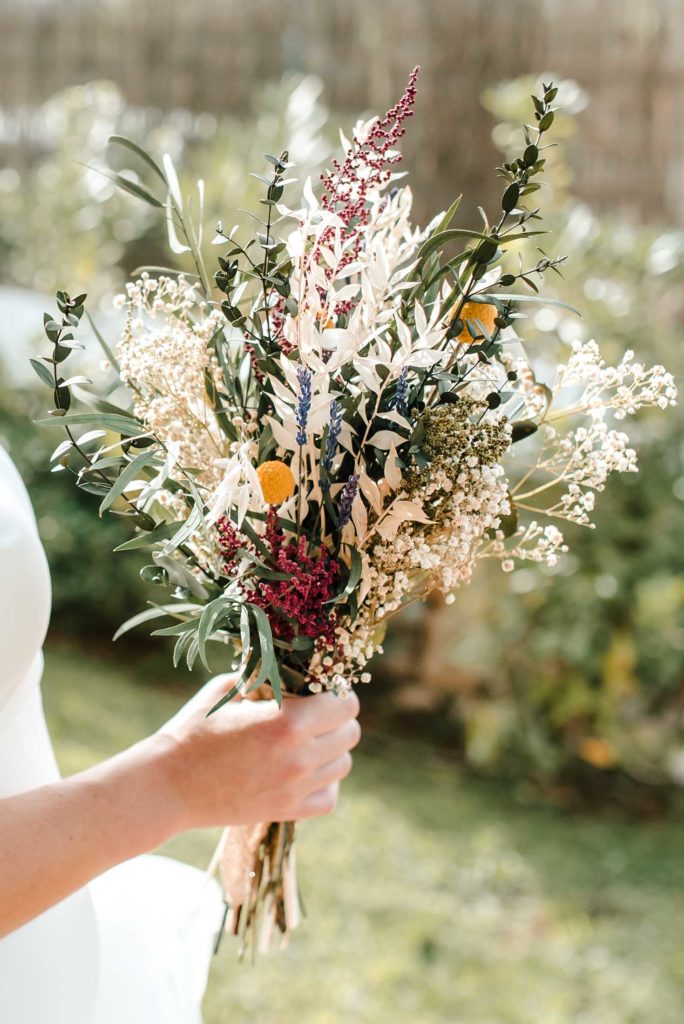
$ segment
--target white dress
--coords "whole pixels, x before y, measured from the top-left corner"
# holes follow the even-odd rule
[[[108,871],[87,886],[0,941],[0,1023],[5,1024],[201,1024],[200,1005],[206,982],[213,941],[221,918],[219,888],[196,869],[167,858],[149,855],[135,858]],[[14,465],[0,445],[0,799],[58,780],[59,774],[44,719],[40,690],[43,642],[50,613],[50,582],[47,564],[28,497]]]

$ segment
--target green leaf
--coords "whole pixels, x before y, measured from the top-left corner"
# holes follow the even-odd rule
[[[243,684],[243,679],[241,678],[209,711],[207,714],[207,718],[223,706],[240,694]]]
[[[114,369],[120,373],[120,365],[113,351],[100,332],[89,312],[86,311],[86,317],[93,332],[105,355]]]
[[[516,182],[510,184],[503,194],[501,205],[504,212],[509,213],[516,207],[519,197],[520,188]]]
[[[199,618],[195,617],[177,623],[171,626],[155,630],[150,634],[153,636],[179,636],[197,629]]]
[[[153,545],[172,536],[183,524],[181,520],[169,523],[161,523],[153,529],[148,532],[142,532],[129,540],[112,549],[116,552],[139,549]]]
[[[71,395],[67,387],[65,387],[65,380],[61,377],[57,379],[57,384],[53,391],[53,398],[55,407],[67,413],[71,404]]]
[[[197,638],[195,635],[191,640],[187,648],[186,659],[186,664],[189,671],[192,671],[196,660],[199,648]]]
[[[40,379],[52,389],[54,386],[54,380],[53,375],[45,364],[39,360],[31,357],[30,361],[31,365]]]
[[[424,261],[433,253],[456,239],[465,238],[483,240],[487,240],[490,236],[483,233],[464,229],[449,229],[442,231],[438,231],[431,235],[422,246],[418,254],[419,260]]]
[[[260,579],[265,579],[277,581],[288,581],[292,577],[288,574],[270,569],[267,564],[254,553],[244,548],[239,548],[236,553],[237,557],[242,558],[250,562],[262,570],[257,574]]]
[[[140,422],[131,418],[118,415],[110,415],[93,412],[91,413],[76,413],[55,418],[49,417],[35,421],[38,425],[55,424],[73,426],[91,424],[104,429],[113,431],[127,437],[148,433]]]
[[[499,239],[500,245],[503,246],[510,242],[522,240],[549,233],[547,230],[540,230],[536,231],[521,231],[510,234],[507,232],[502,234]]]
[[[491,261],[498,251],[498,242],[493,239],[487,239],[478,246],[472,258],[479,263],[487,263]]]
[[[505,296],[506,301],[511,300],[521,303],[532,303],[563,308],[581,317],[581,313],[574,307],[562,301],[543,296],[522,294],[507,292]],[[501,297],[494,294],[483,294],[479,297],[484,301],[493,301]]]
[[[151,193],[141,186],[120,174],[108,175],[114,183],[122,190],[156,208],[163,208],[164,204]]]
[[[197,632],[198,650],[203,665],[210,671],[211,669],[206,657],[206,645],[221,618],[229,609],[238,603],[235,598],[222,595],[204,607]]]
[[[538,425],[535,421],[528,419],[525,419],[514,422],[512,425],[512,442],[515,443],[528,437],[535,433],[538,429]]]
[[[192,633],[187,632],[179,637],[174,647],[173,658],[173,662],[174,668],[178,667],[181,660],[186,649],[189,645],[192,639]]]
[[[361,577],[363,562],[359,552],[354,548],[349,548],[351,561],[350,569],[348,579],[343,591],[329,603],[336,603],[342,601],[352,593],[356,588]]]
[[[118,135],[113,135],[109,137],[109,143],[121,146],[131,151],[147,164],[168,187],[167,179],[162,170],[149,153],[136,143],[126,137]]]
[[[526,148],[523,154],[523,162],[529,167],[535,164],[538,158],[539,152],[536,145],[530,144]]]
[[[203,513],[202,506],[196,503],[191,512],[188,518],[181,527],[161,549],[161,553],[166,556],[170,554],[179,547],[194,533],[201,528],[203,521]]]
[[[73,445],[72,440],[68,438],[59,444],[50,457],[50,463],[58,459],[71,449]]]
[[[257,628],[261,652],[261,664],[255,687],[268,680],[273,688],[275,698],[279,706],[282,704],[282,683],[275,653],[271,628],[268,618],[263,610],[255,605],[248,605]]]
[[[463,197],[461,193],[454,201],[448,209],[436,227],[434,232],[443,232],[448,228],[460,205]]]
[[[115,501],[120,496],[121,496],[128,485],[137,478],[138,474],[158,457],[158,449],[153,451],[146,450],[126,465],[112,486],[109,492],[102,502],[99,509],[99,514],[102,515]]]
[[[114,641],[127,632],[139,625],[160,617],[172,617],[180,613],[193,611],[197,611],[198,605],[188,602],[184,602],[167,605],[155,605],[133,616],[127,620],[118,628],[113,637]]]
[[[100,168],[89,166],[88,169],[96,171],[106,177],[124,191],[157,208],[164,208],[164,204],[147,190],[136,183],[120,174]]]

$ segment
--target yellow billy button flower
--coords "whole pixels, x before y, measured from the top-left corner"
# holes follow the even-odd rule
[[[273,459],[258,466],[256,472],[260,482],[264,499],[269,505],[279,505],[293,495],[295,488],[295,480],[291,470],[285,463]]]
[[[491,336],[497,328],[494,321],[498,313],[497,307],[491,304],[472,302],[466,302],[460,312],[458,317],[463,323],[463,328],[460,333],[455,339],[458,344],[470,344],[473,339],[467,327],[469,321],[473,322],[473,326],[481,333],[475,321],[479,321]],[[459,306],[456,302],[450,313],[450,318],[452,320]]]

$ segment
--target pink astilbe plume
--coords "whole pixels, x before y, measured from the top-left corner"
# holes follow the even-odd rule
[[[364,224],[367,219],[366,201],[369,191],[385,187],[391,178],[391,166],[401,161],[401,155],[394,147],[405,134],[404,121],[412,116],[417,92],[416,83],[420,69],[417,65],[411,73],[405,91],[399,100],[384,116],[372,122],[365,138],[358,137],[356,131],[344,161],[333,160],[332,169],[321,176],[323,188],[321,203],[324,208],[334,212],[350,227],[357,218]]]
[[[324,641],[329,646],[333,646],[336,617],[327,609],[340,575],[340,564],[324,549],[313,555],[309,554],[307,538],[285,541],[275,510],[270,508],[263,540],[270,551],[270,563],[275,571],[285,574],[289,579],[260,582],[257,586],[247,580],[242,586],[250,602],[266,611],[274,637],[289,641],[296,635]],[[253,550],[253,545],[239,533],[227,517],[223,516],[218,521],[219,547],[224,561],[223,568],[227,575],[235,573],[239,549]]]
[[[333,160],[332,169],[321,176],[323,191],[320,202],[323,208],[335,213],[346,225],[346,240],[350,243],[338,267],[351,263],[357,258],[362,246],[362,229],[367,224],[369,215],[368,198],[371,193],[385,187],[391,179],[393,165],[400,163],[401,155],[395,148],[398,142],[405,134],[404,122],[412,116],[417,92],[416,85],[420,67],[416,66],[412,71],[403,94],[397,103],[383,117],[373,120],[362,138],[355,129],[352,142],[343,161]],[[333,232],[331,227],[321,238],[321,245],[329,244]],[[347,302],[335,309],[337,313],[346,312]]]

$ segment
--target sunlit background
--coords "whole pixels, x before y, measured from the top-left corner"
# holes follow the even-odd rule
[[[108,151],[108,136],[125,133],[157,154],[171,153],[188,188],[201,175],[208,185],[207,226],[255,202],[264,154],[287,146],[302,175],[320,172],[338,144],[337,128],[394,103],[414,63],[423,65],[416,116],[409,124],[405,152],[419,218],[427,219],[463,190],[462,226],[477,226],[477,206],[492,207],[500,190],[494,170],[514,142],[539,76],[561,84],[547,188],[540,193],[552,255],[568,254],[564,277],[547,283],[548,293],[582,310],[582,320],[541,303],[523,329],[539,349],[596,337],[610,358],[632,347],[645,362],[662,362],[680,378],[684,363],[684,7],[676,0],[346,0],[342,5],[320,0],[0,0],[0,435],[29,485],[53,571],[54,608],[44,692],[63,770],[73,772],[135,740],[160,723],[202,679],[171,670],[169,652],[143,635],[124,648],[109,643],[115,627],[151,596],[137,577],[136,555],[109,553],[128,534],[123,523],[99,520],[93,503],[44,468],[57,439],[31,424],[45,409],[27,360],[40,347],[41,321],[56,288],[89,293],[89,310],[112,342],[119,327],[110,300],[140,264],[176,265],[157,212],[116,190],[102,169],[143,173]],[[336,817],[302,828],[300,852],[308,917],[288,950],[252,967],[238,966],[228,944],[215,961],[206,1007],[207,1024],[343,1024],[461,1024],[680,1024],[684,1016],[684,836],[679,793],[684,783],[684,452],[680,413],[645,415],[636,426],[642,473],[612,482],[600,501],[596,530],[568,529],[572,552],[556,570],[483,571],[449,608],[436,599],[397,620],[364,697],[365,740]],[[172,843],[175,855],[205,864],[214,836],[192,835]],[[84,361],[96,374],[101,353],[91,337]]]

